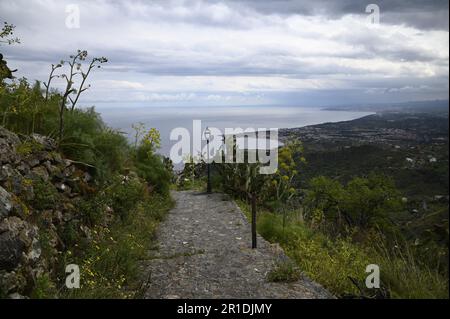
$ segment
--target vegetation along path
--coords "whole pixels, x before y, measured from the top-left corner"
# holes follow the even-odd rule
[[[322,298],[332,297],[325,289],[303,276],[295,282],[285,283],[268,282],[267,275],[275,266],[288,260],[283,251],[258,236],[258,249],[251,249],[251,232],[249,224],[237,205],[220,194],[203,194],[190,191],[172,193],[176,202],[176,206],[169,214],[159,229],[159,248],[151,251],[152,257],[148,265],[148,279],[145,297],[150,298]]]

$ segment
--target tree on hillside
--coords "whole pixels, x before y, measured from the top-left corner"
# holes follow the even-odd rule
[[[314,212],[321,211],[323,214],[324,221],[330,230],[345,233],[350,229],[356,228],[362,230],[366,230],[380,226],[390,224],[390,214],[396,213],[402,209],[401,197],[392,179],[382,175],[371,174],[367,177],[357,177],[351,180],[348,184],[344,186],[338,182],[329,178],[321,176],[312,179],[309,185],[305,202],[309,212],[308,218],[312,221]]]
[[[10,45],[18,43],[20,43],[20,39],[16,37],[13,37],[15,26],[6,22],[4,22],[4,24],[0,32],[0,43],[5,43]]]
[[[169,184],[172,178],[172,172],[168,171],[163,157],[155,152],[160,148],[161,142],[160,133],[155,128],[151,128],[143,137],[134,154],[137,171],[140,176],[145,179],[149,186],[151,191],[155,191],[166,196],[169,191]]]
[[[303,147],[300,141],[296,140],[288,140],[282,148],[280,148],[278,158],[278,170],[270,179],[270,186],[268,190],[269,194],[268,195],[269,199],[279,203],[285,203],[291,199],[292,197],[296,195],[297,191],[293,186],[294,184],[294,179],[299,176],[298,167],[306,162],[305,158],[303,156]]]
[[[14,39],[13,35],[15,27],[15,26],[6,22],[4,22],[4,24],[0,32],[0,44],[6,44],[11,45],[16,43],[20,43],[20,42],[19,38],[15,37]],[[0,85],[2,85],[4,79],[13,79],[13,77],[12,73],[16,72],[18,70],[10,70],[7,65],[7,63],[4,59],[3,54],[0,53]]]

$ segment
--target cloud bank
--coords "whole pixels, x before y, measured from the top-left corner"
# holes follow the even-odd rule
[[[0,4],[0,19],[17,25],[16,34],[23,40],[21,45],[0,47],[11,67],[20,69],[17,75],[44,81],[49,71],[49,65],[67,57],[78,49],[87,49],[92,56],[107,56],[110,62],[91,77],[92,88],[84,98],[82,103],[139,101],[147,105],[236,105],[253,104],[294,105],[327,105],[351,103],[386,102],[448,98],[449,79],[448,1],[377,1],[380,8],[380,25],[370,23],[364,2],[354,0],[334,1],[257,0],[210,1],[194,0],[142,1],[138,0],[126,1],[102,0],[93,1],[55,0],[2,0]],[[77,4],[80,10],[80,29],[66,28],[66,9],[68,4]]]

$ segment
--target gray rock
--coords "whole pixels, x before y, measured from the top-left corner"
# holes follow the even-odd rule
[[[19,157],[15,151],[15,147],[20,143],[20,139],[13,133],[7,130],[0,126],[0,165],[4,163],[15,163],[18,161]]]
[[[10,213],[13,207],[12,198],[11,194],[7,192],[4,188],[0,186],[0,220],[5,217],[7,217]]]
[[[17,135],[7,130],[0,126],[0,140],[4,140],[7,143],[14,146],[20,144],[20,140]]]
[[[12,176],[17,174],[21,175],[9,164],[5,164],[0,167],[0,182],[3,182],[7,180]]]
[[[13,205],[13,209],[11,212],[10,216],[14,216],[18,217],[22,219],[26,219],[29,216],[30,212],[29,208],[19,201],[14,201]]]
[[[30,166],[28,167],[34,167],[40,164],[40,160],[37,158],[33,156],[31,156],[27,161],[26,163]]]
[[[24,162],[22,162],[17,166],[17,170],[23,175],[26,175],[30,173],[30,168],[28,164]]]
[[[18,273],[14,272],[16,271],[7,272],[4,270],[0,270],[0,286],[4,293],[11,293],[23,290],[27,283],[26,279],[24,278],[22,274]]]
[[[59,175],[61,174],[61,170],[57,167],[58,166],[52,165],[51,161],[45,161],[43,165],[47,170],[49,174],[53,176]]]
[[[31,174],[37,177],[42,179],[42,180],[46,182],[49,181],[49,177],[50,177],[48,172],[46,168],[42,166],[37,166],[32,169]]]
[[[63,162],[63,160],[60,154],[55,152],[54,152],[52,153],[51,154],[51,158],[52,162],[58,165],[58,164],[62,164]]]
[[[52,139],[48,137],[42,135],[36,134],[32,134],[31,137],[34,141],[44,146],[44,149],[48,151],[51,151],[56,149],[56,142]]]
[[[22,191],[22,195],[23,195],[26,201],[30,201],[34,199],[35,198],[34,187],[31,185],[33,184],[23,183],[22,182],[23,187]]]
[[[14,168],[9,164],[5,164],[0,167],[0,182],[5,182],[9,180],[14,179],[22,180],[23,177],[18,170]]]
[[[23,255],[27,252],[29,247],[32,245],[33,241],[37,236],[37,229],[26,222],[16,217],[10,217],[4,219],[0,224],[0,268],[9,271],[14,270],[22,261]]]
[[[37,237],[34,237],[32,241],[32,244],[30,249],[26,255],[27,256],[25,256],[28,263],[34,263],[38,261],[40,256],[41,256],[42,251]],[[53,241],[50,241],[49,243],[52,247],[56,246],[56,240],[54,244],[53,245]]]
[[[18,195],[22,193],[24,185],[23,182],[23,178],[20,174],[16,174],[10,177],[10,183],[12,187],[12,192],[16,195]]]
[[[0,164],[9,163],[17,163],[20,157],[19,157],[17,153],[15,153],[15,147],[10,144],[5,140],[0,137]]]

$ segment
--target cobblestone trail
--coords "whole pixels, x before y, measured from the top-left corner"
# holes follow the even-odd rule
[[[278,283],[268,282],[266,277],[277,261],[288,259],[278,246],[272,245],[258,235],[258,249],[251,249],[251,228],[245,217],[235,203],[228,200],[221,194],[203,194],[188,191],[184,192],[173,192],[173,196],[176,201],[176,207],[172,209],[166,219],[160,226],[158,237],[159,247],[150,252],[152,258],[147,265],[148,280],[145,298],[184,298],[188,299],[203,298],[333,298],[325,289],[305,277],[294,283]]]

